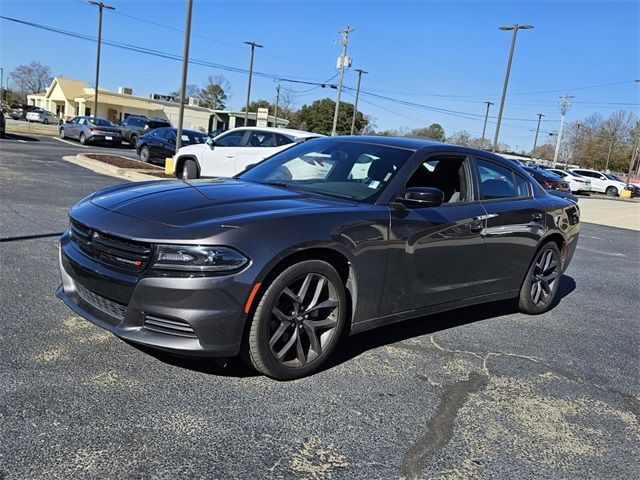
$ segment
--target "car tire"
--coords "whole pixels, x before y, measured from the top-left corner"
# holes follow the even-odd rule
[[[614,197],[618,196],[619,194],[617,187],[611,186],[607,188],[605,192],[607,196]]]
[[[181,174],[179,178],[183,180],[196,179],[198,178],[198,173],[196,161],[188,159],[183,163],[179,173]]]
[[[43,121],[43,124],[48,125],[49,123],[49,121],[46,117]]]
[[[130,138],[129,142],[135,149],[135,147],[137,143],[137,136],[133,135]]]
[[[269,285],[260,299],[252,317],[246,346],[251,366],[261,373],[278,380],[290,380],[303,377],[317,371],[331,355],[339,341],[344,327],[346,315],[346,294],[345,287],[337,271],[328,263],[318,260],[309,260],[292,265],[279,274]]]
[[[60,138],[63,139],[65,138],[65,133],[64,128],[61,128],[59,134]]]
[[[85,143],[86,145],[87,141],[84,133],[80,133],[79,139],[80,143],[84,145]]]
[[[532,315],[541,314],[550,308],[554,301],[559,287],[560,279],[562,275],[561,268],[562,269],[560,251],[556,243],[551,241],[545,244],[538,250],[521,286],[520,293],[518,299],[518,307],[521,312]]]
[[[150,160],[150,153],[149,148],[145,145],[140,149],[140,153],[139,154],[140,158],[143,162],[148,163]]]

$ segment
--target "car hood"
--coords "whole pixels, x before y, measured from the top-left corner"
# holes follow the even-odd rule
[[[205,144],[193,144],[181,147],[175,155],[178,156],[185,154],[192,154],[199,158],[199,155],[206,149],[210,147]]]
[[[92,204],[106,210],[138,219],[176,227],[196,228],[206,226],[232,225],[260,217],[272,215],[288,214],[305,209],[313,209],[331,206],[344,205],[344,201],[310,195],[277,187],[246,182],[233,179],[212,179],[208,180],[181,181],[177,180],[148,182],[118,186],[97,192],[89,199]]]

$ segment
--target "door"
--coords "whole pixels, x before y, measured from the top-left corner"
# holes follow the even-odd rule
[[[236,159],[236,174],[245,169],[248,165],[257,163],[280,150],[277,146],[275,137],[272,132],[256,130],[250,132],[245,145],[239,149]]]
[[[586,170],[574,170],[579,174],[585,176],[591,180],[591,186],[593,191],[604,193],[606,191],[607,183],[607,178],[603,175],[597,172]]]
[[[176,131],[167,128],[162,141],[161,150],[159,154],[163,158],[171,157],[175,154],[176,136]]]
[[[385,290],[381,306],[381,315],[393,314],[458,300],[476,295],[477,286],[482,280],[479,264],[482,260],[483,246],[482,234],[485,223],[485,211],[473,192],[470,160],[464,156],[429,156],[417,168],[406,183],[404,187],[434,187],[444,191],[444,203],[437,207],[422,207],[418,204],[414,205],[406,204],[406,208],[392,208],[391,217],[390,239]]]
[[[150,152],[150,156],[157,158],[165,158],[164,149],[165,134],[167,129],[157,129],[147,134],[147,145]]]
[[[487,159],[476,157],[474,163],[480,199],[487,215],[487,223],[484,233],[485,244],[482,265],[483,281],[478,287],[477,294],[488,294],[520,289],[522,281],[532,259],[540,239],[545,233],[545,217],[542,204],[533,195],[533,187],[528,179],[506,165]]]
[[[233,130],[216,138],[215,144],[204,149],[201,160],[201,176],[208,177],[228,177],[233,176],[236,172],[236,157],[245,137],[247,130]]]

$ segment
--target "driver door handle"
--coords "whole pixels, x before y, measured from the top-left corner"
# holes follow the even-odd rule
[[[228,154],[224,156],[227,158],[232,158],[235,156],[232,154]]]
[[[473,220],[469,225],[469,230],[473,233],[477,233],[481,232],[484,228],[485,221],[483,220]]]

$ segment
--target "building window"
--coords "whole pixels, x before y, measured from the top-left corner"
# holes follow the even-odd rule
[[[91,116],[91,108],[87,107],[85,107],[84,117],[85,116]]]

